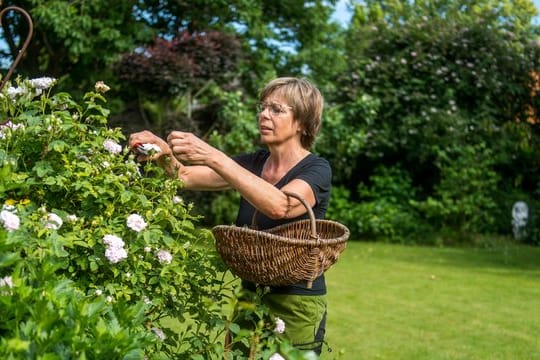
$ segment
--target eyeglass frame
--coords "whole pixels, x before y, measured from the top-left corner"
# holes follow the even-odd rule
[[[257,113],[260,114],[266,110],[267,109],[269,110],[269,114],[272,116],[279,116],[286,113],[285,109],[295,110],[292,106],[280,104],[278,103],[267,103],[261,102],[256,105],[256,107]]]

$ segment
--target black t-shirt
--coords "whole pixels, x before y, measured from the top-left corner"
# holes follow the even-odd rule
[[[315,197],[316,203],[313,209],[314,214],[317,219],[324,219],[328,204],[330,195],[331,183],[331,168],[328,162],[324,159],[313,154],[309,154],[291,169],[275,186],[280,189],[294,179],[301,179],[307,182],[311,187]],[[313,281],[312,288],[308,289],[305,282],[288,286],[271,286],[270,291],[274,293],[310,295],[322,295],[326,293],[324,274]],[[266,160],[270,154],[267,150],[261,149],[253,153],[236,156],[234,160],[240,165],[258,176],[261,176],[263,167]],[[239,210],[235,224],[238,226],[251,226],[255,208],[241,196]],[[296,218],[288,219],[271,219],[257,212],[256,220],[257,228],[262,230],[271,228],[286,223],[302,219],[308,219],[309,215],[307,213]],[[254,290],[256,285],[243,280],[242,285],[248,289]]]

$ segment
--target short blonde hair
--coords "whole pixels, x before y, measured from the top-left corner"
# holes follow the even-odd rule
[[[283,97],[293,109],[294,119],[299,121],[302,128],[301,144],[304,148],[309,150],[312,146],[320,130],[322,119],[322,115],[324,104],[324,100],[318,88],[309,81],[305,79],[290,77],[280,77],[269,82],[260,93],[259,100],[263,103],[270,95],[278,95]]]

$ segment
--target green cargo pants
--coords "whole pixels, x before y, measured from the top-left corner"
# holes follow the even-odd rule
[[[262,297],[262,302],[269,307],[271,315],[279,318],[285,322],[285,330],[283,334],[295,347],[301,350],[312,350],[318,354],[321,352],[325,332],[326,312],[326,296],[291,295],[287,294],[267,294]]]

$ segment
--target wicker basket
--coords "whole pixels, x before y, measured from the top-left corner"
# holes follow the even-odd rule
[[[308,211],[310,219],[296,221],[262,231],[247,227],[240,227],[233,225],[216,225],[212,230],[216,240],[216,247],[223,260],[233,273],[245,280],[264,285],[289,285],[306,281],[308,288],[311,288],[312,282],[338,260],[339,256],[345,248],[349,233],[347,227],[335,221],[315,219],[314,213],[308,203],[297,194],[285,192],[286,195],[294,197],[301,201]]]

